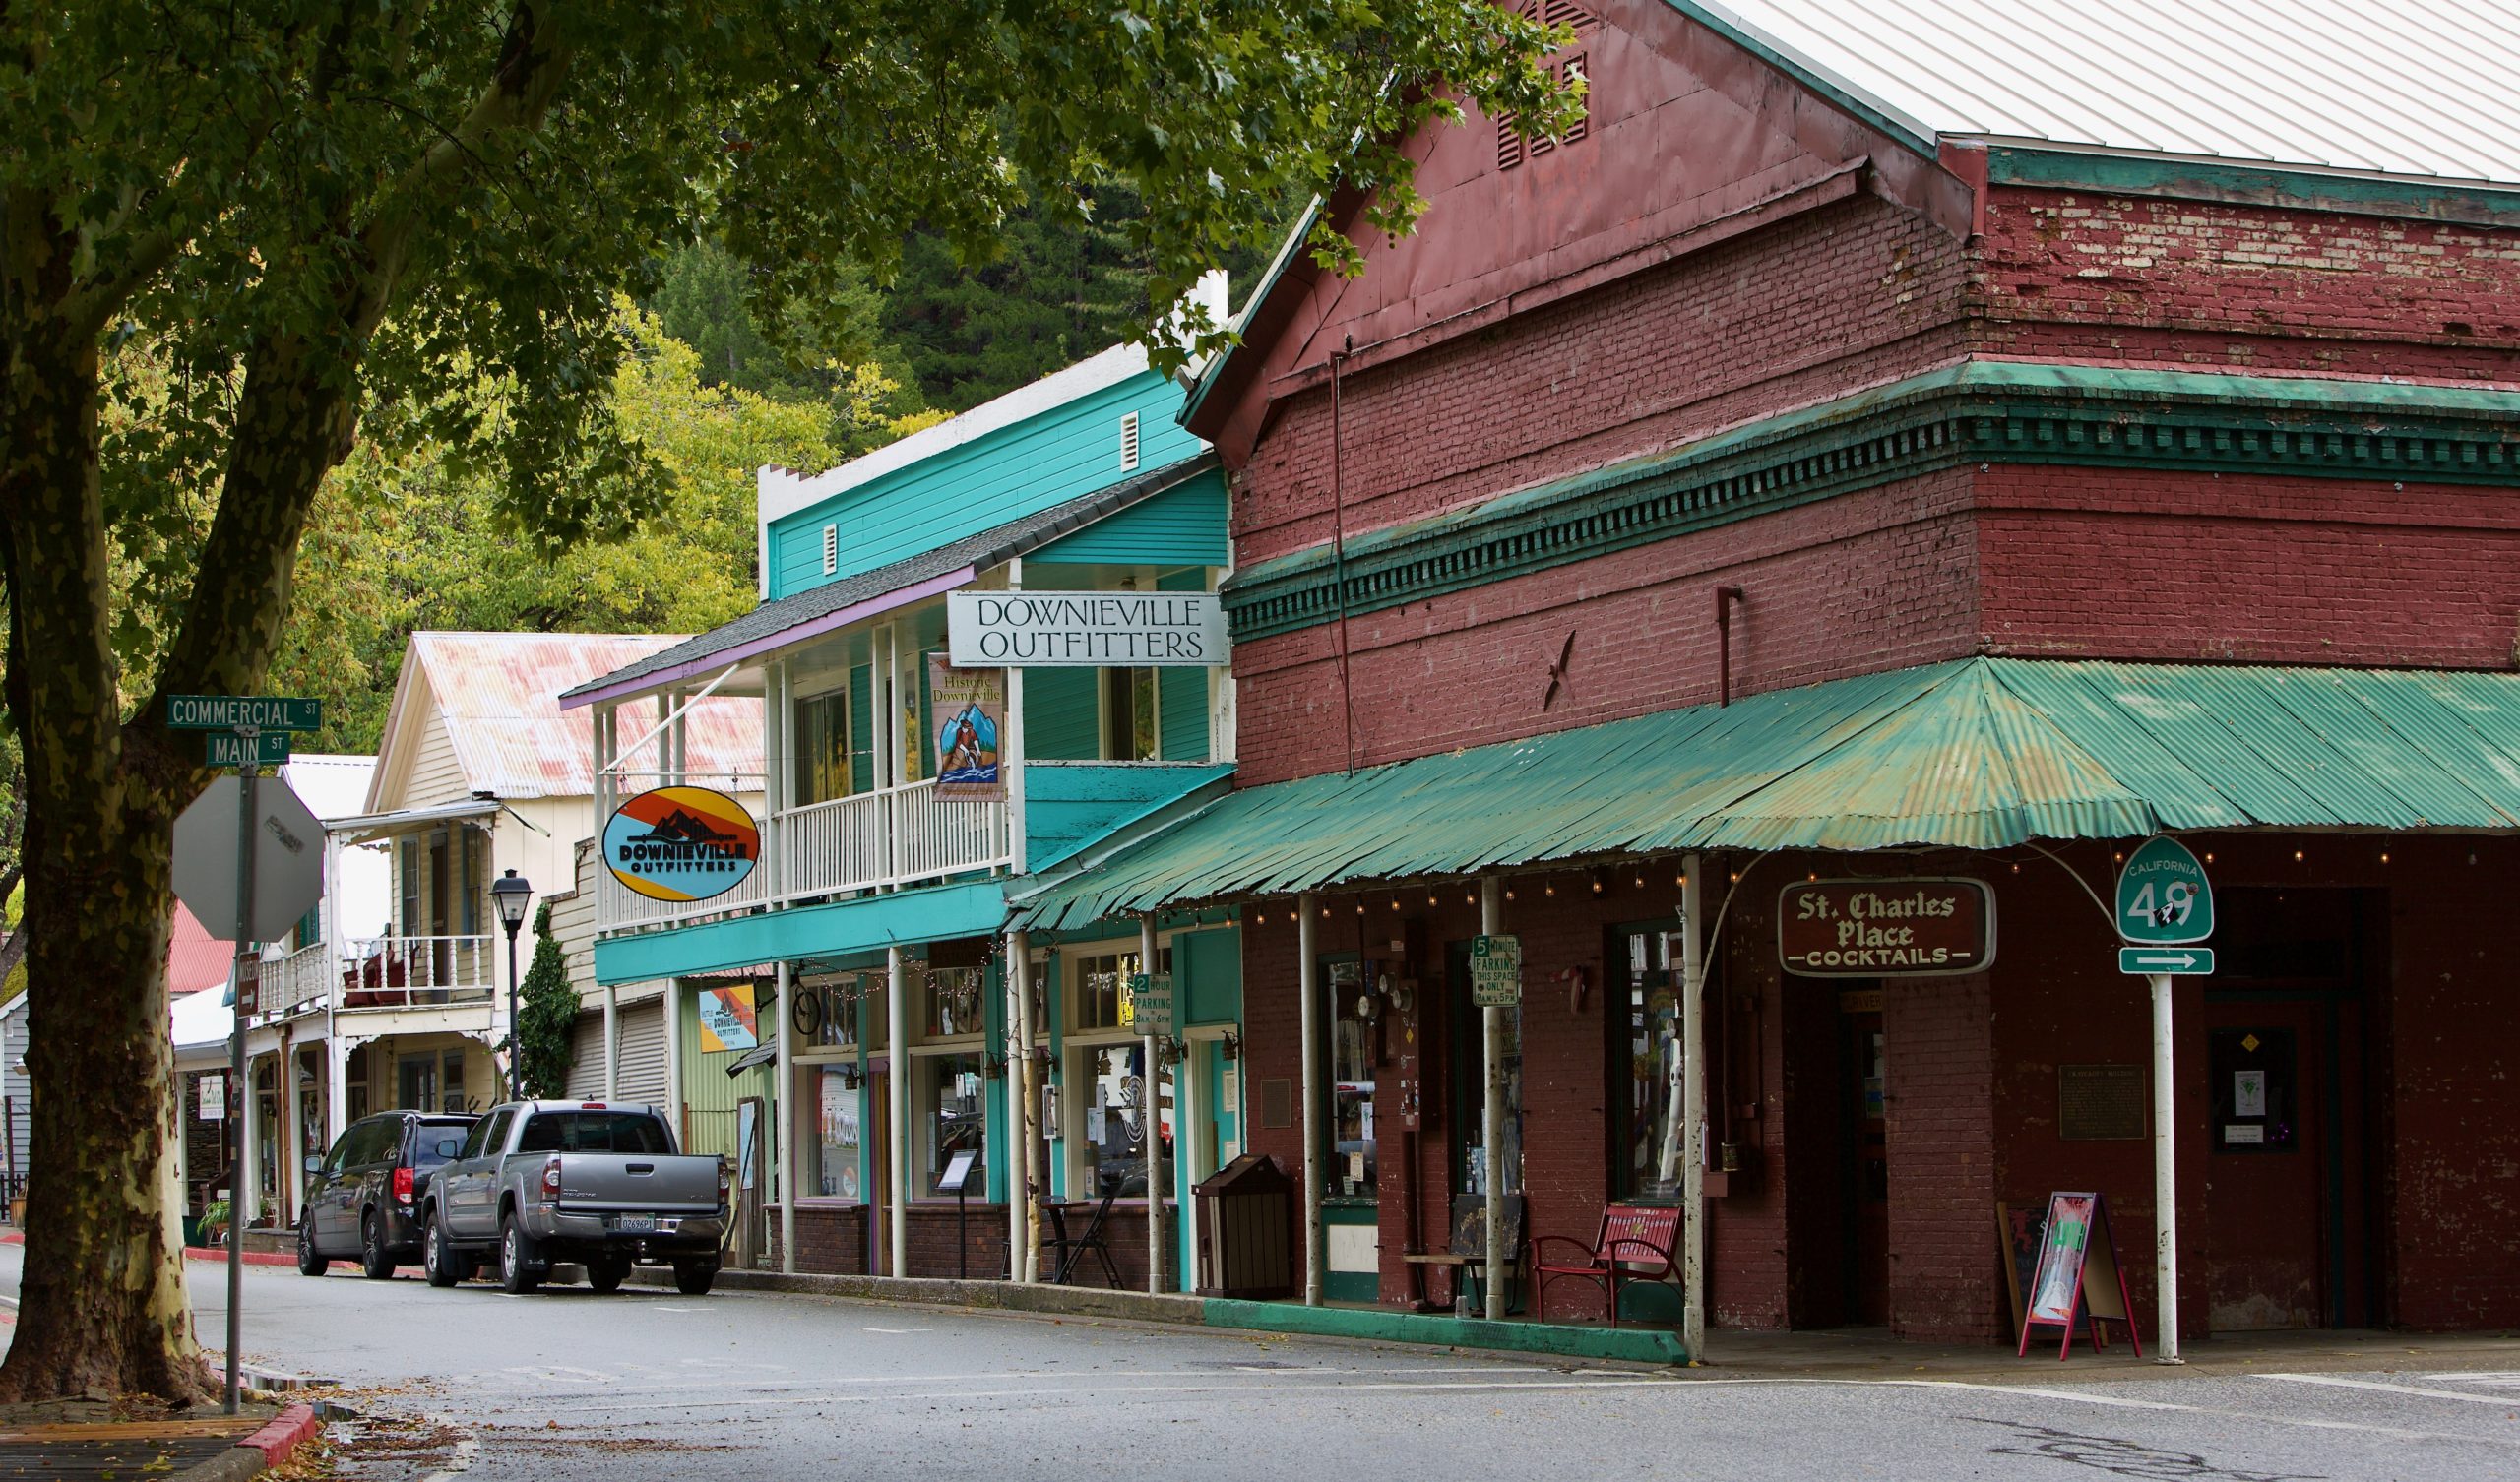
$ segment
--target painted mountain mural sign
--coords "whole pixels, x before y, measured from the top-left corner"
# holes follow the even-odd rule
[[[602,840],[604,862],[614,877],[627,888],[648,898],[680,902],[706,900],[727,893],[744,883],[759,862],[759,826],[740,802],[719,791],[691,786],[669,786],[647,791],[625,801],[607,820]]]

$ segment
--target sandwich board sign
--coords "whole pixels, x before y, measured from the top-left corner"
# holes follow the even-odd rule
[[[2021,1322],[2017,1357],[2026,1355],[2034,1327],[2063,1329],[2059,1360],[2068,1357],[2076,1326],[2106,1321],[2123,1323],[2137,1359],[2143,1354],[2131,1313],[2131,1294],[2113,1246],[2103,1198],[2098,1192],[2052,1192]]]

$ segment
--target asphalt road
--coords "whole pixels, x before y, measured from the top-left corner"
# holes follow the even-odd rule
[[[1118,1478],[1497,1478],[2004,1479],[2008,1482],[2308,1482],[2312,1479],[2520,1479],[2520,1373],[2421,1372],[2057,1378],[2026,1368],[2020,1382],[1775,1381],[1709,1370],[1687,1378],[1377,1346],[958,1313],[724,1290],[700,1300],[640,1288],[601,1298],[579,1288],[512,1298],[483,1285],[435,1292],[412,1275],[376,1285],[341,1266],[320,1281],[278,1267],[248,1267],[245,1331],[249,1359],[360,1386],[368,1413],[433,1417],[434,1438],[400,1437],[354,1469],[360,1478],[416,1480],[461,1469],[467,1481],[613,1482],[639,1477]],[[200,1263],[191,1267],[201,1331],[221,1332],[222,1270]],[[0,1246],[0,1295],[14,1299],[20,1251]]]

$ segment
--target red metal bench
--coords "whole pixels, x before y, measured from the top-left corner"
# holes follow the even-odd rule
[[[1637,1282],[1671,1283],[1678,1277],[1675,1255],[1680,1209],[1675,1206],[1631,1205],[1612,1203],[1605,1207],[1599,1232],[1589,1245],[1570,1236],[1541,1236],[1534,1240],[1535,1316],[1545,1322],[1545,1292],[1551,1279],[1574,1277],[1597,1283],[1605,1290],[1611,1327],[1618,1326],[1618,1296],[1620,1285]],[[1573,1253],[1551,1260],[1549,1247],[1562,1247]]]

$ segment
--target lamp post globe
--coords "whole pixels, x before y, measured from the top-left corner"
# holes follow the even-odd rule
[[[489,887],[492,900],[505,930],[508,944],[508,1007],[509,1091],[511,1100],[521,1099],[521,1045],[518,1035],[518,981],[517,943],[519,930],[526,918],[533,892],[532,885],[511,867]]]

